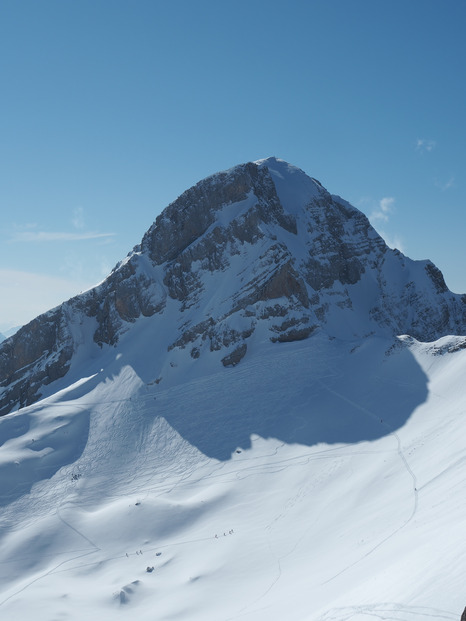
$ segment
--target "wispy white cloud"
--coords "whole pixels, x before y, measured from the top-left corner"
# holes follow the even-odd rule
[[[455,185],[455,177],[451,176],[446,182],[443,182],[436,179],[435,181],[435,185],[439,188],[444,191],[448,190],[454,187]]]
[[[417,139],[416,144],[416,150],[420,152],[421,153],[428,153],[432,151],[435,147],[436,145],[436,141],[429,139]]]
[[[393,212],[393,207],[395,200],[393,197],[384,197],[379,201],[378,208],[374,210],[370,216],[370,220],[375,221],[379,221],[388,222],[390,214]]]
[[[21,231],[14,233],[10,240],[12,242],[34,242],[75,241],[95,239],[109,238],[116,235],[113,233],[81,232],[57,232],[35,231]]]
[[[403,241],[399,236],[387,233],[379,227],[382,227],[389,222],[391,216],[395,211],[395,197],[384,197],[378,201],[369,218],[373,225],[389,247],[397,249],[403,253],[405,253]],[[375,201],[369,197],[365,197],[359,201],[359,204],[364,204],[367,206],[374,205]]]

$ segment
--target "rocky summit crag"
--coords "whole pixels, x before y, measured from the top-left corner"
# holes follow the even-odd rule
[[[252,346],[265,340],[277,343],[305,339],[320,329],[332,337],[357,340],[372,334],[407,335],[428,342],[448,334],[464,334],[466,323],[466,297],[450,293],[439,269],[429,261],[412,261],[397,250],[390,249],[361,212],[328,191],[316,180],[283,161],[272,158],[241,165],[209,177],[189,189],[164,210],[131,253],[118,264],[103,283],[33,320],[0,345],[0,415],[32,403],[42,396],[47,385],[65,378],[74,361],[90,354],[93,359],[103,356],[103,350],[115,347],[141,321],[145,321],[145,346],[152,349],[162,372],[156,381],[163,381],[163,369],[171,351],[183,351],[177,360],[191,365],[201,358],[210,355],[217,365],[237,365]]]

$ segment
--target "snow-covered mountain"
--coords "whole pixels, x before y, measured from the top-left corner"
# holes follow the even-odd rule
[[[413,262],[396,250],[389,249],[362,213],[340,198],[329,194],[320,183],[284,161],[273,158],[245,164],[202,180],[163,211],[138,245],[100,286],[69,301],[23,327],[0,348],[0,384],[3,389],[0,404],[0,415],[35,401],[51,391],[43,387],[66,376],[81,350],[93,342],[103,348],[116,345],[140,318],[149,318],[147,336],[158,362],[158,380],[167,382],[175,374],[183,377],[193,360],[207,356],[227,366],[237,364],[255,343],[298,341],[322,329],[327,335],[350,340],[374,334],[389,335],[408,334],[420,340],[432,340],[448,334],[462,334],[466,325],[466,297],[450,293],[439,270],[429,261]],[[173,357],[182,368],[175,373],[169,361]]]
[[[466,298],[449,292],[438,269],[430,261],[416,262],[387,247],[363,214],[290,164],[271,158],[235,167],[201,181],[166,208],[136,247],[102,284],[35,319],[0,346],[1,411],[0,426],[0,614],[14,619],[115,619],[228,621],[233,619],[309,621],[458,619],[465,605],[463,583],[466,562],[462,544],[466,502],[462,501],[466,396],[461,381],[466,369]]]

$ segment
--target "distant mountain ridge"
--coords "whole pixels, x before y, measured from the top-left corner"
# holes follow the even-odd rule
[[[147,344],[160,359],[161,376],[169,352],[180,351],[180,364],[193,366],[200,357],[210,356],[225,367],[238,364],[252,345],[259,346],[262,341],[283,342],[305,339],[320,329],[332,338],[359,339],[371,334],[408,335],[426,342],[450,334],[464,334],[466,326],[466,296],[450,293],[438,268],[429,261],[412,261],[397,250],[390,249],[362,213],[341,198],[330,194],[319,182],[283,160],[270,158],[241,165],[206,178],[185,192],[158,216],[139,244],[111,273],[103,283],[33,320],[0,345],[0,415],[37,401],[46,385],[65,377],[84,347],[94,346],[92,357],[98,357],[105,348],[114,347],[138,320],[146,320]]]

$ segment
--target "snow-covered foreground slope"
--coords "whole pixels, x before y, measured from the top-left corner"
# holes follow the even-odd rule
[[[262,345],[234,368],[204,367],[176,382],[176,357],[171,364],[175,380],[158,382],[147,350],[139,356],[136,330],[103,360],[99,359],[84,378],[78,360],[71,371],[77,382],[29,407],[0,419],[0,525],[0,618],[37,621],[98,619],[183,620],[215,621],[240,620],[335,621],[458,619],[463,609],[466,556],[464,550],[466,397],[462,382],[466,369],[466,352],[459,336],[423,345],[407,337],[391,340],[376,336],[349,343],[318,333],[303,342]]]
[[[37,318],[0,346],[0,619],[64,621],[128,619],[194,621],[262,620],[313,621],[458,619],[465,604],[462,589],[466,563],[462,541],[466,501],[462,499],[464,416],[466,405],[462,382],[466,369],[466,297],[449,292],[440,271],[429,261],[413,261],[387,246],[363,214],[293,166],[273,157],[210,176],[183,193],[159,215],[140,243],[101,284]]]

